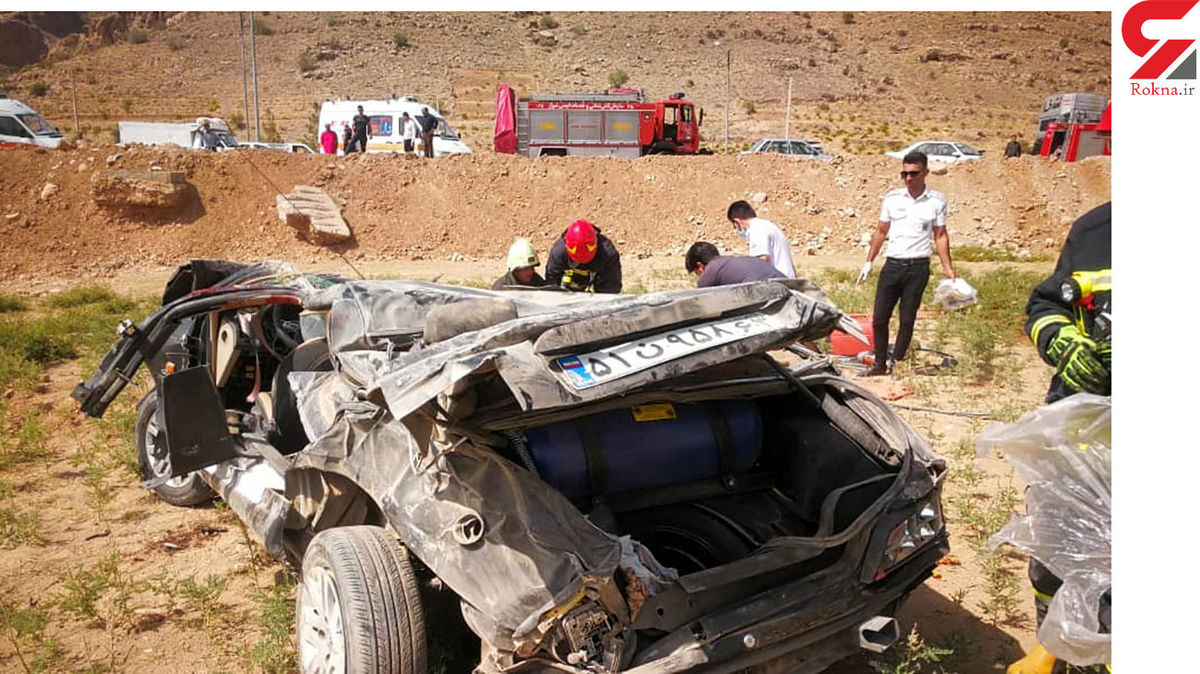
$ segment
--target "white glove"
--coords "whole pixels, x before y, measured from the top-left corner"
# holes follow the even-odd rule
[[[856,285],[860,284],[868,278],[872,267],[872,261],[866,261],[863,265],[858,276],[856,281]]]

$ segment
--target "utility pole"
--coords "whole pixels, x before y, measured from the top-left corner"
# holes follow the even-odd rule
[[[729,130],[730,80],[731,58],[731,50],[727,48],[726,70],[727,70],[726,94],[725,99],[725,130],[724,153],[728,155],[729,149]]]
[[[260,142],[261,123],[260,119],[259,96],[257,75],[256,60],[255,26],[253,12],[249,12],[249,16],[251,53],[251,64],[254,96],[255,124],[254,142]]]
[[[77,107],[75,71],[73,67],[70,72],[71,96],[75,135],[77,139],[81,137]]]
[[[249,127],[249,101],[245,50],[244,29],[244,18],[243,13],[238,12],[239,32],[239,42],[241,66],[241,73],[243,77],[243,121],[248,131]]]
[[[792,77],[789,76],[788,81],[786,110],[785,117],[785,141],[790,141],[790,114],[792,99]]]

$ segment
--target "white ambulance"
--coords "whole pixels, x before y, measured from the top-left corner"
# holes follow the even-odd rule
[[[343,124],[352,126],[352,119],[357,113],[357,106],[363,106],[365,115],[369,117],[369,136],[366,148],[368,153],[403,152],[403,139],[399,122],[405,111],[413,121],[422,113],[422,108],[428,108],[430,114],[437,118],[438,122],[433,139],[434,157],[471,153],[470,148],[462,142],[449,123],[434,106],[422,103],[414,96],[404,96],[387,100],[358,100],[325,101],[320,108],[316,139],[319,148],[320,136],[328,122],[339,139],[339,154],[343,154],[342,142]],[[420,156],[424,150],[419,131],[414,141],[414,151]]]
[[[49,148],[55,148],[62,142],[63,134],[32,109],[18,100],[0,97],[0,148],[18,145],[31,145]]]

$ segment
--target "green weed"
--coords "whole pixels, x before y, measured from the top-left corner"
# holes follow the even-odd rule
[[[57,672],[65,670],[62,661],[65,651],[59,642],[53,637],[46,634],[46,629],[50,622],[50,618],[46,611],[34,607],[22,608],[0,596],[0,633],[12,649],[22,670],[28,674],[44,672]]]
[[[953,257],[955,261],[975,262],[1032,262],[1045,261],[1050,258],[1045,255],[1020,255],[1015,251],[1005,249],[991,248],[972,245],[955,247],[953,251]]]
[[[61,331],[63,321],[45,317],[31,319],[24,314],[17,316],[0,318],[0,390],[16,383],[30,384],[43,365],[64,359],[75,357],[77,352],[69,337]]]
[[[55,605],[75,618],[84,621],[102,620],[97,607],[97,603],[111,583],[119,557],[114,553],[89,570],[68,570],[59,577],[64,592],[55,599]]]
[[[3,469],[44,459],[50,454],[47,445],[49,437],[49,431],[42,423],[37,413],[29,412],[16,434],[11,436],[7,433],[0,437],[0,469]]]
[[[982,613],[995,623],[1010,622],[1019,616],[1020,597],[1023,589],[1023,584],[1019,577],[1004,566],[1005,557],[1000,553],[993,553],[982,556],[982,568],[984,573],[983,588],[986,598],[979,602],[978,606]]]
[[[43,532],[43,523],[39,514],[35,511],[20,509],[16,507],[0,506],[0,549],[12,545],[42,545],[46,541]]]
[[[24,312],[27,308],[27,304],[23,298],[17,296],[11,295],[0,294],[0,313]]]
[[[907,637],[887,652],[884,658],[880,661],[872,663],[875,669],[882,674],[919,674],[925,671],[925,665],[940,663],[945,658],[955,653],[952,649],[937,647],[926,643],[919,634],[918,627],[915,623]]]
[[[256,623],[263,636],[251,649],[251,663],[269,674],[291,672],[295,666],[295,600],[296,584],[294,576],[289,576],[286,581],[267,590],[258,592],[254,598],[258,608]]]
[[[398,32],[393,34],[393,43],[397,49],[402,49],[407,48],[410,44],[408,37],[402,33]]]
[[[53,308],[71,308],[91,304],[95,304],[117,299],[117,295],[108,287],[99,285],[88,285],[74,288],[48,297],[45,301],[46,306]]]
[[[219,623],[224,609],[224,605],[219,598],[226,588],[228,579],[214,575],[210,575],[198,583],[194,577],[183,578],[178,585],[178,596],[182,598],[186,607],[199,613],[201,626],[207,633]]]
[[[611,87],[616,88],[620,87],[627,83],[630,78],[627,72],[622,69],[612,70],[608,75],[608,80]]]
[[[855,284],[857,273],[850,270],[826,268],[819,273],[814,275],[812,279],[829,297],[839,309],[847,313],[868,313],[872,311],[873,307],[875,288],[875,283],[870,280],[861,284]]]

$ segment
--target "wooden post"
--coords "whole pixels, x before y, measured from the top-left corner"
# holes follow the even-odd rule
[[[249,15],[251,55],[251,65],[254,97],[255,123],[254,142],[260,142],[261,124],[256,58],[255,26],[254,21],[254,13],[250,11]]]
[[[731,50],[727,49],[726,69],[727,71],[727,81],[725,101],[725,130],[724,153],[728,155],[729,149],[729,122],[730,86]]]
[[[76,139],[81,137],[77,106],[75,71],[74,67],[70,71],[71,94],[72,100],[72,109]]]
[[[790,141],[790,114],[792,99],[792,77],[789,76],[788,80],[787,99],[785,118],[785,141]]]

